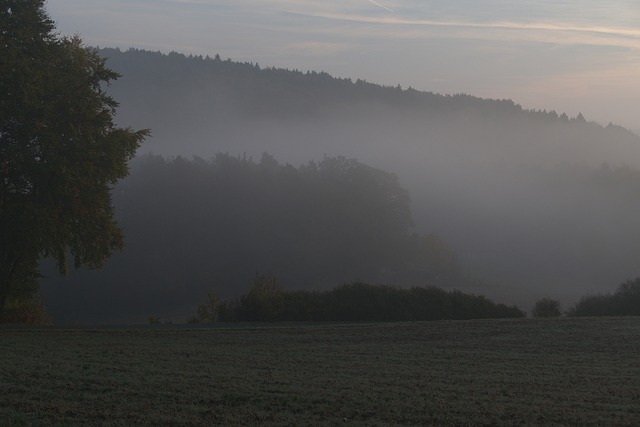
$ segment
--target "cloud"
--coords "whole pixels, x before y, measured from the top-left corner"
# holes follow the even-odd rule
[[[390,12],[394,12],[393,10],[384,5],[377,2],[373,0],[368,0],[369,2],[374,4]]]
[[[640,49],[640,29],[633,28],[592,25],[579,25],[571,23],[553,22],[516,22],[512,21],[482,22],[459,20],[414,19],[397,16],[371,16],[342,13],[320,12],[302,12],[290,11],[291,14],[348,23],[369,24],[379,26],[374,30],[379,34],[388,26],[389,35],[396,37],[415,38],[425,35],[424,29],[450,29],[457,31],[452,34],[439,34],[443,36],[451,35],[475,38],[479,35],[483,37],[504,40],[525,40],[564,44],[579,44],[605,46],[614,46]]]
[[[607,119],[620,99],[617,120],[637,128],[638,67],[640,63],[640,10],[628,0],[614,0],[608,3],[569,1],[455,0],[350,0],[139,0],[47,0],[47,7],[62,34],[79,33],[88,44],[121,48],[136,47],[158,50],[212,55],[216,53],[242,61],[259,61],[261,65],[325,71],[341,76],[365,78],[370,81],[453,93],[464,92],[493,97],[513,97],[520,101],[560,110],[575,99],[593,104],[593,118],[597,107]]]

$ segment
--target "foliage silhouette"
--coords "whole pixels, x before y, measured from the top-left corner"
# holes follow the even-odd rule
[[[640,315],[640,277],[621,283],[613,294],[600,294],[584,296],[581,300],[568,310],[567,314],[570,316],[636,316]]]
[[[208,158],[216,152],[246,153],[257,158],[265,149],[283,161],[301,164],[324,154],[353,156],[365,163],[399,174],[404,187],[411,192],[414,224],[423,233],[435,232],[456,249],[469,274],[519,289],[512,300],[529,305],[533,303],[523,289],[535,289],[540,296],[559,290],[569,298],[580,295],[582,286],[597,289],[622,275],[634,277],[640,249],[636,233],[640,199],[632,188],[638,189],[638,174],[631,159],[640,159],[640,138],[621,127],[596,123],[547,110],[527,110],[509,100],[482,99],[463,94],[443,95],[406,88],[376,85],[359,79],[336,78],[324,72],[277,69],[216,58],[133,50],[103,49],[109,65],[127,75],[109,88],[118,99],[127,100],[119,116],[127,123],[154,127],[154,143],[142,147],[163,155],[197,154]],[[607,189],[593,176],[602,162],[611,164],[611,188]],[[614,173],[621,164],[630,164],[631,174]],[[271,270],[257,267],[250,269],[243,281],[250,284],[252,272]],[[400,283],[409,278],[389,278],[386,282]],[[481,291],[496,296],[489,287]],[[628,179],[618,188],[617,180]],[[354,277],[364,281],[371,281],[369,277]],[[278,271],[271,271],[284,281]]]
[[[546,297],[540,299],[536,301],[532,310],[532,317],[557,317],[561,316],[560,301]]]
[[[459,291],[448,292],[436,287],[416,287],[404,289],[388,285],[377,286],[359,282],[342,285],[327,291],[282,291],[273,278],[266,278],[259,276],[250,292],[231,302],[223,302],[220,307],[220,321],[393,321],[416,321],[454,319],[519,318],[525,315],[518,307],[495,303],[483,296],[465,294]]]
[[[43,0],[4,2],[0,8],[0,41],[3,59],[0,63],[0,214],[0,312],[13,299],[21,300],[34,294],[39,276],[38,259],[45,257],[55,258],[60,273],[66,273],[68,258],[72,258],[75,266],[101,267],[115,249],[122,249],[123,234],[114,221],[110,190],[117,181],[128,174],[127,161],[132,158],[147,132],[118,128],[113,120],[117,104],[103,89],[119,75],[105,67],[105,60],[95,49],[85,48],[79,37],[65,38],[55,33],[53,21],[45,13]]]
[[[113,259],[98,276],[83,271],[69,279],[79,295],[83,292],[82,281],[93,280],[92,297],[115,302],[107,308],[113,312],[127,310],[151,313],[170,312],[189,307],[213,286],[222,300],[246,291],[251,280],[251,272],[264,271],[269,276],[277,276],[285,288],[329,288],[331,284],[359,280],[377,283],[394,282],[409,286],[427,283],[440,286],[452,286],[462,279],[453,251],[435,235],[418,235],[413,231],[409,197],[394,175],[345,157],[329,157],[297,167],[280,163],[266,153],[257,161],[243,156],[236,157],[220,153],[209,160],[142,156],[132,161],[132,175],[115,188],[114,197],[118,220],[127,234],[127,250]]]

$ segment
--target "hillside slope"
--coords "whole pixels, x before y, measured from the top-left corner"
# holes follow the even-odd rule
[[[298,165],[327,156],[345,156],[398,175],[400,184],[410,192],[416,231],[437,234],[455,250],[467,274],[482,279],[481,287],[463,290],[487,294],[493,298],[527,307],[537,296],[550,295],[571,303],[585,293],[614,289],[617,284],[640,273],[640,225],[637,220],[640,215],[640,137],[616,125],[601,126],[580,116],[573,118],[551,111],[529,111],[508,100],[487,100],[467,95],[443,95],[332,77],[325,73],[260,68],[257,64],[136,50],[102,49],[108,65],[123,76],[108,89],[120,104],[118,122],[136,128],[151,128],[153,136],[140,152],[209,157],[221,152],[258,159],[266,151],[282,162]]]

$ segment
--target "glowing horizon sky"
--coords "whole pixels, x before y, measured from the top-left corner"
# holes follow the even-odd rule
[[[511,99],[527,108],[554,110],[574,116],[580,111],[587,119],[606,124],[610,121],[636,130],[640,127],[640,2],[616,0],[605,2],[591,0],[554,1],[544,0],[325,0],[48,0],[47,9],[61,34],[79,34],[87,44],[104,47],[136,48],[210,56],[217,54],[239,61],[257,62],[261,65],[306,70],[325,71],[337,77],[361,78],[371,82],[443,93],[466,93],[486,98]]]

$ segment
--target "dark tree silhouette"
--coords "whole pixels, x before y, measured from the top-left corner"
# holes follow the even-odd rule
[[[119,128],[114,125],[113,118],[117,103],[105,93],[103,86],[119,76],[105,67],[105,60],[93,49],[85,48],[78,37],[67,38],[58,36],[44,9],[44,0],[28,1],[3,1],[0,6],[0,44],[2,51],[0,66],[0,195],[0,312],[11,298],[29,298],[37,286],[38,260],[43,257],[54,257],[62,274],[67,271],[67,258],[72,257],[75,266],[100,267],[112,251],[123,246],[123,235],[113,219],[110,190],[117,180],[127,175],[127,162],[134,154],[147,132]]]
[[[554,300],[550,298],[545,297],[540,299],[536,301],[532,310],[532,317],[559,317],[561,314],[560,303],[558,300]]]
[[[249,292],[234,301],[221,303],[218,308],[221,321],[414,321],[454,319],[509,318],[523,318],[525,313],[516,307],[496,303],[482,296],[471,295],[456,291],[449,292],[435,287],[417,287],[405,289],[387,285],[379,286],[358,282],[342,285],[327,291],[284,291],[279,288],[275,279],[260,275]]]
[[[629,280],[619,285],[615,293],[611,294],[586,295],[567,312],[568,316],[625,316],[629,315],[634,316],[640,315],[640,276],[632,280]]]

